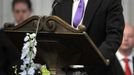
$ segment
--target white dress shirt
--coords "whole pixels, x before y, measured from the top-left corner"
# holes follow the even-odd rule
[[[119,63],[120,63],[122,68],[124,71],[125,73],[125,64],[123,59],[126,57],[124,56],[118,51],[117,50],[116,56],[119,61]],[[129,60],[129,65],[132,75],[133,75],[133,55],[132,54],[127,57]]]
[[[75,15],[76,12],[79,4],[80,0],[73,0],[72,15],[72,20],[71,24],[73,27],[73,22]],[[85,11],[87,6],[88,0],[84,0],[85,7],[84,9],[84,13],[85,15]],[[79,25],[82,24],[84,16],[83,16],[81,21]]]

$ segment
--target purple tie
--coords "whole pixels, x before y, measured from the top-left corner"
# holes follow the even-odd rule
[[[84,12],[84,7],[85,3],[84,5],[84,0],[80,0],[79,4],[74,17],[73,24],[73,25],[76,29],[79,24],[83,16]]]

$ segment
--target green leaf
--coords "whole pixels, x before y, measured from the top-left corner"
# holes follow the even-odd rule
[[[43,65],[40,70],[41,70],[42,75],[51,75],[49,71],[47,69],[45,65]]]

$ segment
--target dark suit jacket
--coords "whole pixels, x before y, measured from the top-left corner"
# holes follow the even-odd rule
[[[122,12],[123,11],[121,3],[121,0],[89,0],[88,3],[85,13],[85,14],[84,18],[83,23],[86,27],[87,28],[86,31],[91,38],[99,49],[100,49],[101,52],[106,58],[111,59],[111,64],[110,66],[98,65],[97,67],[93,66],[89,66],[91,67],[87,69],[91,72],[88,73],[91,75],[116,75],[111,73],[113,71],[114,67],[112,67],[112,66],[115,61],[115,53],[118,49],[121,43],[122,39],[123,32],[124,26],[124,20]],[[54,7],[53,11],[53,15],[59,16],[61,18],[70,24],[71,24],[72,12],[72,10],[73,0],[63,0]],[[109,71],[111,72],[108,72]]]
[[[19,58],[19,53],[17,53],[16,48],[12,45],[10,41],[2,30],[0,30],[0,75],[13,75],[14,72],[13,71],[12,66],[17,65],[17,62]]]

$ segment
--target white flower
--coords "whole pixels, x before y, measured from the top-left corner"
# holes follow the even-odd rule
[[[32,39],[36,37],[36,34],[34,33],[30,35],[30,39],[31,37]]]
[[[23,59],[24,63],[23,61],[24,64],[29,64],[30,62],[29,63],[30,59],[31,58],[27,58]]]
[[[21,60],[25,58],[26,56],[27,54],[28,56],[28,52],[29,52],[27,48],[26,50],[24,50],[22,51]]]
[[[24,71],[19,73],[21,75],[27,75],[25,69]]]
[[[34,64],[35,68],[36,69],[40,69],[41,68],[41,64]]]
[[[33,51],[35,55],[37,52],[37,51],[36,47],[33,47]]]
[[[30,44],[29,42],[28,42],[24,44],[23,49],[25,49],[29,48]]]
[[[27,65],[21,65],[20,69],[23,70],[25,70],[26,66]]]
[[[26,36],[24,39],[25,43],[27,40],[28,42],[29,36]]]
[[[34,75],[35,71],[35,70],[40,68],[40,65],[39,64],[35,64],[33,60],[35,58],[37,51],[36,47],[37,43],[36,38],[36,34],[35,33],[31,34],[27,33],[26,35],[27,35],[24,39],[24,41],[27,43],[24,43],[24,45],[22,49],[21,60],[23,60],[23,65],[21,65],[20,69],[23,71],[19,74],[22,75]],[[25,65],[30,65],[28,67]]]
[[[32,67],[28,70],[28,74],[30,75],[34,75],[35,71],[34,67]]]

